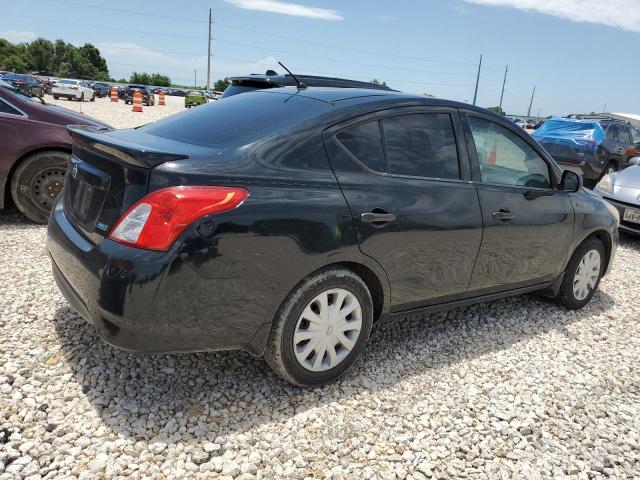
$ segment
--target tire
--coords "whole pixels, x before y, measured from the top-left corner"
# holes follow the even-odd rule
[[[13,201],[22,214],[30,220],[37,223],[47,223],[48,218],[53,201],[62,188],[70,156],[68,153],[59,151],[44,151],[30,155],[19,164],[11,178],[11,193]]]
[[[83,102],[84,100],[84,93],[81,93],[81,95],[79,99],[79,101]]]
[[[90,102],[94,102],[95,100],[95,94],[93,95],[92,96],[90,100]]]
[[[604,246],[600,240],[596,238],[590,238],[581,244],[573,254],[565,270],[563,280],[556,300],[558,304],[570,310],[577,310],[583,308],[591,299],[597,290],[603,274],[606,259]],[[586,296],[576,295],[576,282],[578,282],[578,270],[582,265],[583,271],[587,266],[585,274],[590,272],[587,255],[593,255],[593,252],[597,252],[599,259],[599,267],[597,270],[597,278],[592,277],[586,287],[587,289]],[[581,265],[584,258],[586,263]]]
[[[52,97],[56,100],[60,99],[58,98],[60,97],[55,95]]]
[[[373,321],[373,304],[369,290],[363,280],[353,272],[344,268],[328,268],[306,278],[286,298],[275,317],[263,357],[276,374],[286,381],[295,385],[307,387],[315,387],[333,382],[346,373],[360,357],[367,344]],[[338,334],[338,324],[321,325],[318,330],[319,336],[301,341],[294,345],[294,333],[313,335],[312,324],[302,312],[309,312],[318,319],[322,317],[321,302],[318,298],[327,298],[327,305],[324,311],[329,312],[328,306],[342,298],[342,309],[357,306],[340,324],[351,326]],[[309,346],[318,340],[331,342],[334,355],[329,355],[329,350]],[[310,347],[308,358],[303,362],[299,360],[306,345]],[[344,339],[351,348],[345,348],[340,338]],[[319,357],[319,367],[313,370]],[[334,358],[337,363],[331,367]],[[359,319],[359,332],[352,330],[358,328]],[[300,353],[297,357],[296,348]]]

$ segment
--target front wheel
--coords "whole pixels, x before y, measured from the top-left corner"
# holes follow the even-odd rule
[[[95,94],[93,94],[90,100],[92,102],[96,101],[95,100]]]
[[[311,387],[323,385],[334,381],[346,373],[361,355],[367,343],[373,322],[373,305],[371,295],[364,281],[352,271],[342,268],[329,268],[309,277],[296,287],[285,300],[275,318],[264,355],[266,361],[281,378],[295,385]]]
[[[16,206],[27,218],[36,223],[46,223],[55,198],[62,189],[70,155],[66,152],[54,151],[44,151],[32,155],[23,160],[16,169],[11,180],[11,195]]]
[[[596,238],[591,238],[581,244],[576,250],[572,256],[565,270],[563,279],[559,293],[556,299],[559,304],[570,310],[577,310],[583,308],[591,299],[597,290],[600,281],[604,272],[606,257],[604,247],[601,241]]]

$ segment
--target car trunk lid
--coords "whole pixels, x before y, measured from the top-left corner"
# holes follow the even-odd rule
[[[63,197],[65,214],[71,223],[90,241],[97,243],[104,238],[114,224],[127,209],[147,193],[151,169],[163,163],[188,158],[185,154],[177,153],[180,145],[169,140],[143,134],[134,130],[109,130],[88,126],[70,126],[69,130],[73,138],[72,155],[65,181]]]

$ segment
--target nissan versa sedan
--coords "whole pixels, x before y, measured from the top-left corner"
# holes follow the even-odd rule
[[[70,127],[74,139],[72,159],[63,190],[49,218],[48,245],[54,277],[67,300],[107,342],[129,351],[174,352],[241,349],[263,357],[278,375],[295,384],[311,387],[331,382],[346,372],[364,351],[373,322],[530,292],[542,292],[570,310],[587,305],[612,263],[617,245],[618,211],[584,188],[575,172],[561,172],[550,156],[525,132],[501,116],[465,104],[377,90],[317,88],[300,86],[256,91],[183,112],[136,129],[104,131],[91,127]]]

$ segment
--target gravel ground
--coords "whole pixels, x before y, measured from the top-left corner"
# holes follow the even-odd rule
[[[116,128],[131,128],[158,120],[172,114],[185,110],[184,103],[184,97],[170,96],[165,96],[165,106],[158,106],[158,96],[156,95],[156,105],[148,107],[143,105],[143,112],[132,112],[132,105],[125,105],[124,101],[120,100],[116,103],[112,103],[108,97],[100,98],[96,98],[94,102],[84,101],[86,102],[72,101],[64,99],[54,100],[52,96],[46,95],[44,101],[73,110],[77,112],[81,111],[85,114],[102,121]]]
[[[378,326],[362,361],[350,375],[333,385],[313,390],[297,389],[275,378],[262,360],[240,352],[175,355],[138,355],[121,352],[100,341],[91,327],[71,311],[54,284],[44,246],[46,228],[26,223],[15,213],[0,214],[0,269],[3,278],[0,287],[0,480],[16,478],[301,478],[557,478],[640,477],[640,337],[639,333],[640,239],[623,237],[614,268],[589,306],[580,312],[567,312],[544,300],[526,296]]]

